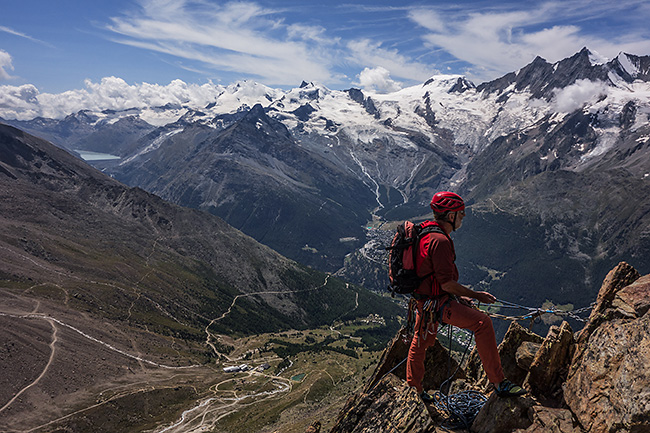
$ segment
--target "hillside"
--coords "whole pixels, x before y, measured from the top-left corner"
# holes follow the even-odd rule
[[[203,386],[232,352],[237,337],[283,330],[312,328],[376,314],[389,318],[402,312],[398,306],[367,291],[288,260],[210,214],[173,205],[138,188],[130,188],[96,170],[52,144],[5,125],[0,125],[0,275],[2,338],[5,350],[0,362],[2,377],[0,400],[3,430],[32,428],[50,421],[81,422],[74,414],[83,407],[84,416],[105,416],[88,406],[89,399],[115,408],[132,414],[134,425],[154,425],[168,421],[205,394]],[[132,406],[137,396],[158,409]]]

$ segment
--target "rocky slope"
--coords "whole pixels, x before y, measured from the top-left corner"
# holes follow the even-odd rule
[[[567,322],[552,328],[544,339],[513,322],[499,349],[506,376],[522,384],[529,392],[526,396],[510,399],[500,399],[493,392],[474,419],[470,431],[483,433],[526,432],[586,433],[641,432],[650,429],[649,387],[650,375],[649,340],[650,275],[641,277],[637,271],[626,263],[621,263],[609,272],[602,285],[587,324],[575,334]],[[425,405],[405,383],[403,366],[386,374],[406,356],[408,346],[399,334],[386,351],[365,389],[349,400],[332,432],[367,432],[395,430],[406,432],[443,432],[448,414],[437,409],[435,405]],[[426,389],[436,390],[449,375],[439,367],[446,364],[446,349],[437,344],[427,352]],[[478,357],[474,354],[465,370],[461,370],[454,393],[465,388],[489,393]],[[454,431],[467,431],[457,427]]]

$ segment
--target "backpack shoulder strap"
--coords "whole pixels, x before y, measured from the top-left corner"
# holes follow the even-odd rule
[[[421,233],[421,237],[422,237],[427,234],[432,233],[439,233],[444,235],[451,243],[453,249],[453,242],[449,235],[439,226],[437,225],[432,225],[424,228]],[[454,249],[454,251],[454,262],[456,258],[455,251]],[[431,248],[431,244],[430,243],[429,248]]]

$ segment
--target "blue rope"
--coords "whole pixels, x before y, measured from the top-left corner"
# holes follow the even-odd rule
[[[440,411],[448,413],[449,417],[448,421],[441,426],[444,430],[463,427],[469,430],[474,419],[487,400],[487,397],[478,391],[470,390],[463,391],[453,394],[449,394],[451,383],[462,365],[470,347],[472,338],[470,337],[467,341],[464,351],[455,371],[441,385],[439,390],[433,393],[435,407]],[[452,326],[447,324],[448,328],[449,347],[447,368],[449,373],[451,365],[452,335]],[[450,383],[445,394],[444,390],[446,383]]]

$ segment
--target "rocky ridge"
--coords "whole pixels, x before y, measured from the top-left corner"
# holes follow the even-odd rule
[[[470,431],[477,433],[540,433],[544,432],[565,433],[638,433],[650,430],[650,333],[650,275],[642,276],[627,263],[622,262],[609,272],[602,285],[587,324],[575,334],[567,322],[551,328],[544,339],[513,322],[499,348],[505,375],[522,384],[529,394],[519,398],[501,399],[492,393],[474,420]],[[350,398],[331,433],[353,433],[383,431],[418,432],[442,432],[446,416],[433,405],[425,405],[405,382],[403,365],[388,373],[405,358],[409,346],[399,334],[386,350],[372,377],[363,391]],[[440,344],[428,350],[425,389],[437,390],[448,375],[438,367],[446,364],[447,352]],[[455,390],[471,389],[490,392],[475,353],[457,379]],[[466,431],[459,427],[454,431]]]

